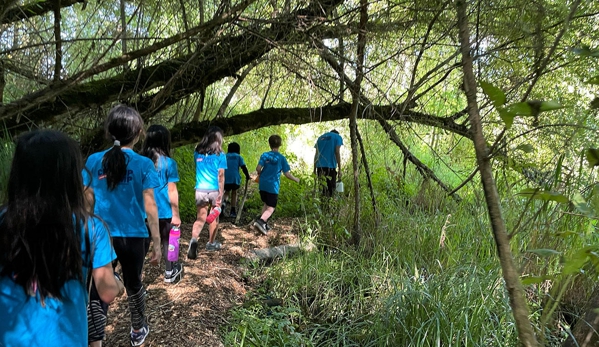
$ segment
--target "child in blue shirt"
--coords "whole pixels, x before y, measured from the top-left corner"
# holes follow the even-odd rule
[[[40,130],[21,135],[18,139],[8,182],[8,202],[0,211],[0,309],[2,320],[0,327],[0,346],[78,346],[83,347],[88,345],[88,323],[86,311],[88,292],[88,284],[93,278],[99,297],[108,304],[122,292],[123,285],[114,275],[111,263],[116,257],[110,242],[110,237],[104,225],[98,218],[92,217],[86,208],[81,173],[83,162],[77,143],[61,132],[50,130]]]
[[[161,125],[152,125],[148,128],[142,151],[142,154],[151,159],[154,163],[155,168],[158,175],[159,185],[155,190],[155,198],[158,210],[159,226],[162,249],[165,260],[165,267],[164,282],[171,283],[182,277],[183,269],[181,262],[172,262],[167,259],[168,248],[169,244],[169,235],[171,226],[179,227],[181,223],[179,213],[179,200],[177,186],[179,179],[177,164],[170,156],[171,138],[169,130],[165,127]]]
[[[197,255],[197,240],[202,229],[205,223],[208,223],[209,239],[205,250],[214,251],[221,249],[221,243],[215,240],[222,200],[224,192],[225,170],[227,166],[226,156],[222,149],[223,135],[221,128],[211,126],[196,147],[194,154],[194,158],[196,165],[196,179],[195,194],[197,210],[197,218],[193,225],[192,232],[192,238],[190,242],[187,256],[190,259],[196,259]],[[211,216],[207,215],[211,206],[212,208]],[[213,217],[213,221],[208,220]]]
[[[283,155],[279,153],[279,149],[282,143],[282,138],[278,135],[273,135],[269,137],[269,144],[272,151],[263,153],[260,158],[256,170],[259,176],[259,185],[260,197],[264,204],[263,207],[261,217],[255,221],[253,225],[266,235],[269,228],[267,224],[268,220],[274,212],[277,204],[280,185],[280,176],[281,172],[289,179],[299,183],[299,179],[293,176],[290,172],[290,168],[286,159]]]
[[[240,154],[240,145],[234,141],[228,145],[226,157],[227,161],[227,169],[225,170],[224,199],[226,201],[229,194],[231,195],[231,200],[230,217],[234,218],[237,216],[236,212],[237,192],[240,187],[241,181],[241,177],[239,173],[240,168],[243,172],[247,182],[249,179],[249,173],[243,158]]]
[[[145,302],[146,292],[141,280],[145,256],[149,247],[148,228],[153,244],[153,250],[151,254],[150,263],[157,265],[162,255],[159,230],[158,214],[153,190],[159,187],[159,181],[153,161],[134,152],[132,148],[138,141],[143,132],[144,121],[135,109],[122,105],[118,105],[111,109],[105,122],[106,135],[114,142],[110,149],[93,154],[87,160],[84,181],[87,186],[88,198],[96,214],[106,222],[113,240],[113,246],[121,267],[129,304],[131,323],[130,338],[132,346],[141,346],[150,332],[145,313]],[[101,320],[98,325],[106,324]]]

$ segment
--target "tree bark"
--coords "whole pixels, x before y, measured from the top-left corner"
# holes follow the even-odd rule
[[[360,223],[361,205],[360,200],[359,169],[358,136],[357,117],[361,94],[361,85],[364,74],[364,64],[366,41],[366,27],[368,20],[368,0],[360,0],[360,17],[358,39],[357,44],[356,77],[350,89],[352,96],[352,105],[349,124],[350,129],[352,160],[354,187],[354,214],[352,236],[352,243],[357,246],[361,243],[362,232]]]
[[[516,325],[519,340],[522,346],[531,347],[539,346],[531,323],[529,319],[529,311],[524,292],[511,250],[507,232],[501,209],[500,199],[494,179],[489,154],[489,150],[483,133],[476,95],[476,82],[470,52],[471,48],[466,6],[466,0],[456,0],[459,34],[459,39],[461,48],[464,78],[463,83],[468,103],[469,120],[473,137],[478,167],[481,175],[481,179],[489,215],[504,279]]]
[[[55,0],[54,9],[54,26],[55,48],[55,66],[53,79],[55,82],[60,81],[61,77],[62,65],[62,50],[61,27],[61,0]]]
[[[0,20],[0,24],[7,24],[34,17],[43,15],[54,10],[55,0],[46,0],[44,1],[31,1],[26,5],[14,7],[6,10],[5,14]],[[60,4],[61,8],[69,7],[77,3],[82,3],[87,0],[62,0]]]

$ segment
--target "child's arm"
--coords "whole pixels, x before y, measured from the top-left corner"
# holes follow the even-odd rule
[[[246,181],[249,180],[250,177],[249,172],[246,165],[242,165],[241,168],[246,178]]]
[[[298,183],[300,182],[300,180],[292,175],[290,171],[288,171],[284,173],[285,177]]]
[[[181,223],[180,219],[179,208],[179,197],[176,182],[168,182],[168,195],[171,206],[172,211],[172,215],[171,224],[179,227]]]
[[[260,175],[263,167],[259,164],[258,164],[256,168],[256,173],[257,171],[258,177]]]
[[[217,206],[221,206],[222,201],[224,194],[225,171],[225,170],[226,169],[219,169],[218,172],[218,178],[219,194],[217,200]]]

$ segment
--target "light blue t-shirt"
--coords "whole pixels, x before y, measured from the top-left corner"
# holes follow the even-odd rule
[[[262,166],[262,171],[259,180],[259,190],[275,194],[279,194],[280,184],[280,176],[281,172],[285,173],[290,171],[289,165],[285,157],[278,152],[270,151],[262,154],[259,160],[259,165]]]
[[[0,346],[22,347],[39,346],[87,346],[88,337],[87,316],[87,307],[88,289],[85,284],[88,272],[89,256],[85,243],[85,232],[83,228],[82,233],[82,253],[84,257],[83,268],[83,277],[81,281],[74,279],[66,282],[61,291],[63,299],[45,298],[45,307],[41,303],[38,292],[35,297],[27,295],[22,287],[14,282],[12,278],[7,276],[0,277],[0,309],[2,320],[0,327]],[[116,257],[110,241],[110,237],[102,222],[96,218],[91,218],[88,223],[90,243],[94,250],[92,266],[95,270],[112,262]],[[59,264],[50,264],[55,267]]]
[[[215,191],[219,190],[218,179],[218,173],[219,169],[227,169],[227,162],[225,153],[215,154],[201,154],[197,152],[194,152],[194,158],[196,165],[196,183],[195,190],[211,191]]]
[[[159,186],[154,190],[155,198],[158,210],[158,215],[160,219],[167,219],[172,218],[172,210],[168,193],[168,183],[175,183],[180,181],[176,162],[172,158],[164,156],[159,156],[158,162],[155,166],[159,181]]]
[[[343,145],[343,141],[340,135],[332,132],[327,132],[319,137],[316,142],[315,147],[318,151],[319,155],[317,158],[316,163],[316,168],[331,168],[336,169],[338,164],[336,159],[335,152],[336,147]]]
[[[127,166],[127,174],[114,190],[109,191],[106,178],[102,166],[102,161],[105,151],[92,154],[87,160],[86,167],[89,172],[83,170],[84,185],[93,187],[95,196],[95,203],[94,212],[105,221],[112,237],[149,237],[149,233],[145,224],[146,215],[143,194],[144,190],[159,187],[159,179],[153,162],[149,158],[140,155],[129,149],[122,149],[128,161]]]
[[[240,167],[244,166],[246,165],[243,158],[240,154],[236,153],[227,153],[226,156],[227,164],[227,168],[225,171],[225,184],[233,184],[240,185],[241,179],[239,171]]]

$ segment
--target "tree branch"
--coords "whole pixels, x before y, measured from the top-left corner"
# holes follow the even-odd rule
[[[7,24],[34,17],[43,15],[54,10],[55,1],[51,0],[39,1],[32,0],[29,4],[12,8],[6,11],[5,15],[0,20],[0,24]],[[62,0],[60,3],[60,8],[69,7],[77,3],[82,3],[87,0]]]

